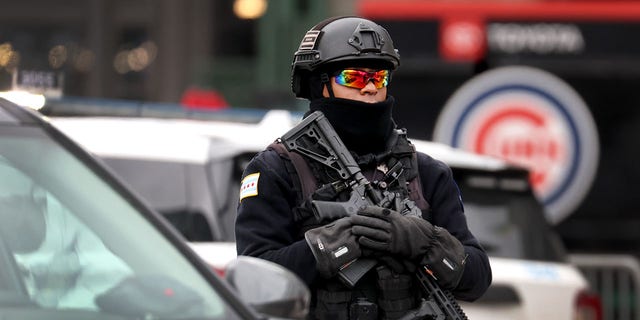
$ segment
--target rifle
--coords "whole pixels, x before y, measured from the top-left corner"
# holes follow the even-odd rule
[[[311,200],[312,211],[319,221],[326,220],[334,220],[357,213],[360,208],[369,205],[373,205],[388,208],[393,206],[395,210],[405,215],[415,215],[421,217],[421,212],[414,202],[408,198],[400,199],[396,194],[383,189],[374,189],[372,185],[363,174],[357,163],[327,119],[320,111],[316,111],[306,117],[295,127],[283,135],[279,140],[289,152],[294,151],[331,169],[340,176],[340,180],[333,183],[334,190],[344,190],[348,188],[351,192],[348,200],[342,202]],[[441,290],[433,278],[425,273],[426,269],[416,273],[426,299],[416,311],[415,317],[427,315],[435,316],[434,319],[468,319],[451,294]],[[375,259],[359,258],[342,267],[338,274],[342,281],[353,287],[359,279],[378,263]],[[385,178],[389,177],[394,181],[399,177],[403,170],[400,161],[385,173]]]
[[[341,202],[313,200],[311,204],[312,210],[319,221],[336,219],[355,214],[363,207],[369,205],[375,205],[387,208],[395,199],[395,194],[387,191],[383,192],[374,189],[371,184],[362,173],[357,163],[326,118],[321,112],[317,111],[307,117],[299,124],[281,137],[280,140],[288,151],[295,151],[332,169],[340,176],[340,180],[336,181],[333,186],[337,190],[351,189],[350,197],[347,201]],[[365,274],[377,264],[377,260],[361,258],[351,262],[340,270],[338,274],[343,282],[352,287]],[[421,215],[420,210],[408,199],[399,211],[408,211],[412,214]],[[386,173],[396,172],[397,177],[402,169],[399,162],[396,167],[391,169]]]
[[[423,290],[424,298],[420,307],[401,318],[401,320],[410,319],[420,319],[425,316],[430,316],[430,319],[437,320],[468,320],[466,315],[455,299],[452,293],[441,289],[437,283],[431,271],[426,266],[422,266],[415,274]]]

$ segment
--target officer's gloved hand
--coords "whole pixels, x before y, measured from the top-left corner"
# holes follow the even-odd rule
[[[320,227],[309,230],[305,233],[305,238],[316,260],[316,268],[323,277],[328,278],[336,275],[341,268],[361,256],[361,250],[355,235],[352,232],[352,226],[351,217],[344,217]]]
[[[452,289],[456,287],[463,273],[466,256],[462,244],[445,229],[435,226],[420,217],[412,216],[405,216],[395,211],[375,206],[367,206],[359,211],[357,215],[352,216],[353,234],[359,237],[358,241],[363,248],[385,252],[395,256],[407,259],[428,267],[433,272],[441,286],[446,289]]]

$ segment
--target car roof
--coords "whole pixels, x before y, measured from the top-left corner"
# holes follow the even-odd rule
[[[424,152],[432,157],[442,161],[449,165],[451,167],[481,170],[496,171],[515,167],[500,159],[488,156],[472,153],[461,149],[457,149],[442,143],[438,143],[419,139],[410,139],[411,143],[415,146],[417,151]]]
[[[258,109],[230,109],[211,111],[197,111],[184,109],[180,105],[102,100],[71,99],[63,101],[54,101],[45,108],[44,113],[51,115],[55,125],[72,136],[92,151],[102,156],[140,158],[197,163],[204,163],[207,159],[231,156],[235,154],[259,152],[302,119],[303,112],[275,109],[270,110]],[[453,168],[458,168],[485,171],[494,171],[521,169],[500,159],[457,149],[444,144],[418,139],[410,138],[416,149],[444,162]],[[149,143],[150,141],[163,141],[162,145]]]
[[[82,117],[60,118],[52,117],[53,124],[93,153],[102,156],[120,158],[153,159],[163,161],[168,161],[194,163],[205,163],[209,157],[208,149],[217,142],[192,132],[188,123],[148,118],[130,118],[126,117],[120,118]]]

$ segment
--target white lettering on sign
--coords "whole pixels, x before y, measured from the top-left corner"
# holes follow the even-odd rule
[[[20,71],[19,80],[19,86],[23,87],[34,88],[53,88],[57,86],[56,76],[53,72],[37,71]]]
[[[17,91],[24,91],[36,94],[41,94],[50,97],[58,97],[62,95],[63,83],[63,74],[52,71],[32,70],[19,70],[13,72],[12,79],[12,90]]]
[[[585,42],[582,34],[579,28],[575,25],[571,24],[549,23],[524,24],[516,23],[491,23],[488,28],[487,38],[490,50],[512,54],[529,52],[539,54],[574,54],[581,53],[585,47]]]

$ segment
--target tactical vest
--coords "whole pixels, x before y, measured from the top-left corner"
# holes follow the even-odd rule
[[[414,288],[414,277],[409,274],[396,274],[381,264],[357,283],[355,288],[349,288],[336,280],[325,281],[315,292],[316,301],[312,306],[316,318],[338,320],[345,319],[395,319],[399,318],[415,307],[417,302],[417,295]],[[395,130],[386,152],[376,155],[369,155],[362,157],[354,156],[366,178],[375,186],[400,195],[401,199],[409,197],[422,212],[422,217],[430,221],[429,204],[423,196],[417,162],[417,157],[414,146],[407,140],[405,130]],[[311,200],[345,201],[349,198],[350,190],[336,190],[333,183],[339,179],[332,171],[321,164],[306,160],[303,156],[296,152],[289,152],[282,143],[276,141],[269,146],[285,159],[285,165],[297,193],[296,206],[293,210],[294,219],[299,226],[301,238],[307,230],[329,223],[326,221],[318,221],[314,215],[310,204]]]

